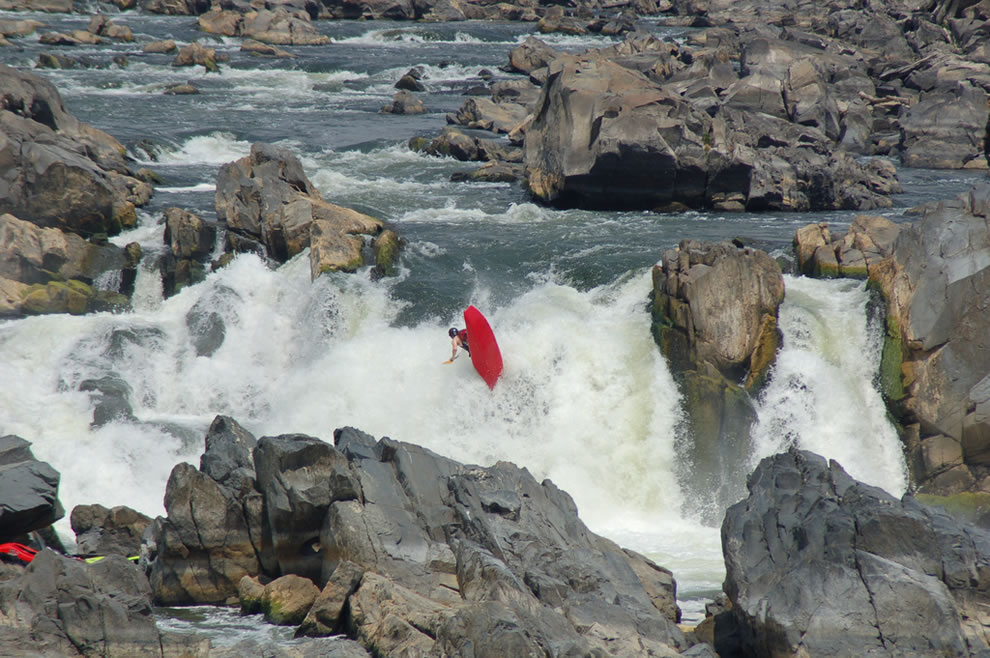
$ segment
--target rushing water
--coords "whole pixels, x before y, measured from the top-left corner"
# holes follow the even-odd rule
[[[483,464],[509,459],[570,492],[589,527],[675,571],[686,621],[697,620],[724,577],[718,531],[685,514],[676,446],[682,420],[680,393],[650,335],[650,267],[682,238],[716,240],[742,236],[773,253],[785,253],[796,228],[815,220],[848,226],[852,213],[751,215],[696,212],[674,215],[551,210],[532,204],[517,184],[451,183],[449,176],[466,165],[409,152],[408,138],[438,133],[485,67],[502,80],[508,51],[531,33],[533,25],[502,23],[429,24],[350,22],[317,23],[334,42],[326,47],[288,48],[297,58],[272,60],[240,53],[238,40],[198,34],[195,19],[122,13],[114,21],[131,27],[138,42],[63,49],[70,56],[88,58],[96,67],[39,72],[57,85],[70,112],[119,138],[139,165],[151,167],[165,179],[136,230],[114,239],[119,245],[138,240],[148,255],[162,250],[162,209],[176,205],[213,219],[213,183],[218,166],[245,155],[254,141],[273,142],[298,153],[309,176],[327,199],[386,219],[407,241],[400,276],[374,282],[367,273],[324,276],[311,284],[306,253],[275,271],[253,255],[242,255],[203,282],[165,301],[151,257],[139,275],[132,314],[37,317],[0,323],[0,434],[18,434],[62,474],[60,497],[67,510],[80,503],[126,504],[150,515],[161,515],[165,482],[174,463],[198,463],[204,433],[216,414],[229,414],[258,436],[302,431],[329,441],[335,428],[350,424],[375,435],[417,443],[460,461]],[[900,495],[906,484],[901,450],[873,385],[878,335],[867,319],[862,285],[788,278],[781,323],[785,337],[773,383],[761,398],[751,463],[738,464],[740,483],[758,459],[794,443],[839,460],[852,475]],[[450,353],[446,332],[469,302],[481,307],[493,325],[505,358],[505,377],[491,392],[463,359],[441,366]],[[979,175],[903,170],[906,192],[887,215],[900,222],[905,208],[962,191]],[[110,374],[128,383],[136,419],[92,427],[93,402],[78,383]],[[231,59],[218,74],[170,66],[171,56],[141,54],[143,43],[162,38],[206,43]],[[210,357],[197,357],[185,316],[198,303],[222,310],[227,328],[223,345]],[[378,113],[394,94],[393,83],[414,64],[426,72],[425,115],[401,117]],[[0,52],[2,62],[29,70],[43,50],[35,34]],[[601,37],[542,37],[557,47],[576,51],[606,42]],[[29,15],[61,31],[85,26],[89,16]],[[201,88],[197,96],[163,96],[166,85],[189,80]],[[127,67],[111,62],[120,53],[130,56]],[[72,534],[65,519],[57,526],[68,541]]]

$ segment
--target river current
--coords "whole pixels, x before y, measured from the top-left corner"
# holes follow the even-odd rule
[[[684,440],[680,392],[650,335],[650,268],[681,239],[721,240],[742,237],[775,255],[787,255],[796,228],[823,220],[842,231],[854,213],[750,214],[561,211],[534,205],[519,185],[449,182],[465,164],[410,152],[409,137],[437,135],[486,69],[502,80],[509,50],[534,33],[533,24],[475,22],[436,24],[348,21],[315,23],[333,42],[327,46],[287,47],[295,59],[267,59],[240,52],[240,40],[200,34],[195,19],[124,12],[110,16],[133,31],[137,42],[63,48],[62,54],[89,60],[93,67],[36,71],[56,84],[70,113],[120,139],[139,166],[147,166],[164,178],[135,230],[113,239],[119,245],[138,240],[148,256],[139,275],[133,313],[44,317],[0,322],[0,435],[18,434],[62,474],[60,498],[67,511],[77,504],[128,505],[151,516],[162,515],[165,483],[175,463],[198,463],[206,430],[217,413],[232,416],[257,436],[301,432],[331,441],[334,428],[345,426],[422,445],[459,461],[487,465],[507,459],[569,491],[590,528],[674,571],[685,622],[698,621],[725,576],[718,531],[690,483],[691,473],[678,448]],[[214,220],[213,186],[218,166],[244,156],[257,140],[292,149],[325,199],[383,218],[407,241],[398,276],[375,281],[368,272],[324,276],[311,284],[307,252],[276,270],[249,254],[166,301],[151,255],[163,249],[163,209],[175,205]],[[761,458],[794,444],[838,460],[851,475],[899,495],[907,488],[903,456],[873,381],[879,359],[879,328],[867,313],[868,294],[861,282],[813,281],[789,275],[781,322],[785,337],[774,380],[761,399],[750,459],[732,467],[741,497],[746,475]],[[484,311],[495,331],[506,363],[503,380],[490,392],[463,357],[449,366],[448,326],[462,325],[461,311],[471,302]],[[884,214],[896,221],[910,220],[907,208],[962,192],[984,174],[901,169],[904,192]],[[114,372],[130,386],[136,420],[91,427],[93,403],[78,382]],[[203,43],[230,57],[218,73],[171,66],[172,56],[142,54],[144,43],[164,38]],[[184,316],[198,302],[223,310],[227,331],[222,347],[210,357],[197,357]],[[383,115],[399,77],[415,65],[424,72],[426,115]],[[32,70],[44,47],[35,33],[0,51],[0,62]],[[0,13],[0,18],[33,18],[60,32],[85,27],[90,16]],[[607,37],[540,36],[554,47],[572,51],[609,44]],[[202,90],[195,96],[164,96],[166,86],[189,80]],[[680,39],[684,31],[646,25],[657,34]],[[73,536],[66,517],[55,526],[68,543]],[[145,339],[114,344],[121,329]]]

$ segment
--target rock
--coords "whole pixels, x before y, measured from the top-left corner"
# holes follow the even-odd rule
[[[903,393],[892,400],[893,410],[904,424],[918,423],[922,439],[942,435],[962,443],[965,467],[978,467],[979,457],[971,463],[967,458],[984,452],[981,414],[985,414],[986,385],[981,384],[990,368],[990,351],[986,348],[990,329],[985,311],[990,293],[990,188],[982,185],[956,199],[927,207],[922,218],[900,230],[888,260],[870,271],[870,280],[882,291],[887,303],[887,338],[883,357],[894,377],[888,377]],[[932,475],[921,466],[920,490],[930,493],[947,493],[924,481]],[[950,488],[958,488],[958,480],[954,480]]]
[[[357,591],[364,574],[364,569],[349,561],[343,560],[336,565],[325,586],[316,599],[296,633],[296,636],[324,636],[341,632],[345,619],[348,600]]]
[[[535,70],[547,67],[552,60],[557,57],[559,53],[537,37],[527,37],[523,43],[510,51],[508,67],[510,71],[519,73],[528,74]]]
[[[392,229],[386,229],[376,237],[372,245],[375,255],[375,269],[382,276],[391,276],[395,274],[397,269],[397,263],[401,242],[397,234]]]
[[[296,55],[273,45],[264,43],[253,39],[247,38],[242,41],[241,47],[241,51],[261,56],[283,58],[295,58]]]
[[[201,65],[205,68],[207,72],[219,72],[216,53],[214,49],[205,47],[197,42],[195,42],[182,47],[172,62],[172,66],[179,67]]]
[[[0,437],[0,502],[0,542],[12,541],[28,533],[49,526],[65,515],[58,498],[58,488],[61,475],[47,463],[36,460],[29,448],[30,443],[19,437],[9,435]]]
[[[394,85],[396,89],[409,91],[412,92],[421,92],[426,91],[426,87],[422,83],[418,77],[410,73],[405,73]]]
[[[194,95],[200,93],[199,88],[193,84],[183,83],[169,84],[162,93],[166,95]]]
[[[255,437],[229,416],[217,415],[213,421],[205,438],[205,449],[200,461],[200,471],[219,483],[245,494],[249,494],[255,483],[255,474],[253,458],[253,451],[257,443]]]
[[[760,340],[763,316],[775,317],[784,296],[783,277],[778,264],[763,251],[747,248],[738,248],[728,243],[710,244],[682,241],[677,251],[666,252],[659,272],[655,275],[654,294],[654,308],[668,325],[685,332],[692,362],[708,361],[721,372],[732,375],[748,372],[747,382],[751,384],[764,374],[751,371],[751,359]],[[686,304],[686,312],[679,308]]]
[[[784,297],[784,281],[779,265],[764,252],[727,243],[709,244],[683,240],[677,249],[664,252],[662,265],[653,269],[653,333],[675,376],[681,381],[692,440],[690,444],[691,481],[700,502],[698,513],[705,514],[707,509],[721,509],[738,498],[744,484],[732,465],[744,460],[751,450],[749,428],[757,417],[750,395],[756,395],[766,382],[781,340],[777,324],[778,308]]]
[[[76,535],[77,550],[79,554],[102,555],[119,555],[127,557],[138,555],[141,549],[143,532],[151,522],[150,518],[126,506],[116,506],[110,509],[98,504],[91,505],[78,505],[73,508],[70,517],[71,528]]]
[[[985,150],[985,129],[990,113],[987,103],[987,92],[966,82],[958,84],[953,93],[932,93],[923,95],[919,103],[909,108],[901,119],[900,123],[902,134],[902,159],[904,166],[941,169],[986,169],[988,165]]]
[[[241,608],[241,613],[245,615],[262,613],[262,598],[265,591],[265,586],[256,578],[248,575],[244,575],[238,585],[238,596]]]
[[[447,114],[447,124],[459,125],[474,129],[486,130],[497,133],[509,133],[522,123],[526,119],[527,113],[526,108],[514,102],[505,102],[497,103],[491,99],[472,97],[467,100],[457,112]]]
[[[54,280],[76,280],[91,285],[102,273],[134,267],[129,261],[124,249],[108,244],[97,244],[85,240],[76,234],[64,232],[56,228],[44,228],[22,220],[10,214],[1,214],[0,219],[0,245],[4,246],[0,254],[0,276],[27,284],[44,283]]]
[[[284,7],[278,7],[274,10],[264,9],[244,14],[239,34],[264,43],[283,45],[324,45],[330,43],[330,38],[319,33],[311,22],[309,14],[304,11],[290,10]]]
[[[162,40],[151,42],[143,46],[142,52],[152,54],[170,54],[177,53],[178,49],[174,40],[170,39]]]
[[[45,79],[0,65],[0,88],[4,89],[4,101],[0,116],[0,161],[7,163],[1,175],[0,213],[9,213],[43,227],[56,227],[86,236],[101,233],[113,235],[136,224],[135,206],[145,205],[151,197],[151,187],[131,176],[124,158],[125,148],[109,135],[77,120],[65,110],[58,92]]]
[[[19,38],[31,35],[40,27],[44,25],[42,22],[30,19],[18,20],[8,19],[0,20],[0,36],[11,38]]]
[[[257,492],[241,495],[242,491],[228,488],[185,462],[174,467],[168,482],[164,500],[167,518],[157,517],[146,534],[150,566],[149,578],[155,602],[159,605],[224,604],[235,599],[241,579],[245,576],[255,576],[261,573],[259,557],[261,553],[262,499]]]
[[[382,113],[401,114],[422,114],[427,112],[423,102],[409,91],[401,90],[394,95],[392,103],[382,108]]]
[[[320,593],[319,588],[306,578],[290,574],[276,579],[264,586],[261,598],[261,608],[266,621],[278,625],[300,625]]]
[[[216,226],[183,209],[173,207],[164,211],[165,228],[163,240],[169,251],[160,261],[163,281],[163,292],[166,297],[170,297],[189,285],[203,281],[206,273],[205,264],[210,258],[215,248],[217,233]]]
[[[335,478],[349,479],[346,458],[331,445],[312,437],[301,435],[283,435],[276,437],[261,437],[254,451],[257,485],[265,500],[266,523],[271,535],[270,549],[266,552],[266,569],[270,572],[299,575],[318,583],[326,583],[326,578],[322,574],[320,528],[323,524],[328,508],[338,494],[334,492]]]
[[[862,655],[870,653],[975,655],[987,643],[980,629],[983,575],[979,567],[990,552],[990,535],[974,527],[963,525],[907,496],[899,501],[881,490],[855,481],[837,464],[805,451],[793,451],[764,459],[749,479],[749,497],[728,509],[721,531],[727,571],[725,589],[732,603],[731,615],[740,628],[744,651],[770,655],[818,655],[823,652]]]
[[[312,275],[314,279],[323,271],[352,271],[362,264],[363,234],[376,235],[382,230],[381,220],[326,202],[309,180],[296,156],[280,148],[260,143],[252,145],[251,155],[221,167],[217,177],[216,194],[217,217],[228,226],[228,240],[244,238],[243,247],[234,245],[234,249],[252,250],[256,242],[263,244],[267,255],[278,262],[284,262],[309,246]]]
[[[175,642],[161,635],[155,624],[148,581],[138,567],[123,557],[111,556],[92,564],[62,556],[45,549],[37,555],[21,576],[0,582],[0,614],[4,615],[3,641],[14,656],[45,655],[72,656],[80,655],[161,656],[163,651],[178,656],[182,650]]]

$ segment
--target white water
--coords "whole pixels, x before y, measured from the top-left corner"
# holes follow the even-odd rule
[[[761,459],[786,449],[791,445],[812,451],[839,462],[852,477],[880,487],[897,496],[902,495],[908,486],[904,456],[895,430],[886,418],[884,401],[872,382],[879,366],[882,346],[881,326],[869,326],[866,310],[868,295],[864,282],[816,280],[802,277],[786,277],[786,299],[779,316],[779,325],[784,336],[784,349],[779,353],[772,381],[761,397],[758,422],[753,432],[754,446],[750,468]]]

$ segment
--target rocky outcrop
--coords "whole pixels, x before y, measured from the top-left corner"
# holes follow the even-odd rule
[[[141,248],[135,243],[125,248],[87,241],[75,234],[52,228],[43,228],[8,214],[0,214],[0,279],[22,284],[11,288],[9,307],[2,314],[12,316],[46,313],[84,313],[89,311],[128,307],[129,301],[121,292],[132,292]],[[115,290],[98,290],[93,285],[104,272],[121,272],[119,287]]]
[[[244,12],[215,6],[198,18],[199,29],[207,33],[249,38],[264,43],[282,45],[325,45],[331,41],[328,36],[320,34],[312,24],[310,15],[304,11],[283,7],[267,8]]]
[[[987,382],[990,365],[987,348],[990,325],[986,312],[990,299],[990,189],[983,185],[958,198],[924,207],[922,219],[900,226],[883,217],[858,216],[845,234],[833,235],[827,224],[808,225],[796,233],[794,241],[799,270],[810,276],[867,278],[886,301],[886,330],[879,382],[889,409],[898,422],[910,465],[912,481],[925,493],[951,496],[965,491],[990,493],[990,408]]]
[[[579,520],[572,499],[548,481],[539,484],[525,470],[504,462],[487,468],[459,464],[414,445],[374,438],[351,428],[336,431],[334,445],[303,435],[266,436],[257,441],[230,419],[217,417],[209,437],[200,472],[187,464],[174,468],[166,497],[167,518],[158,518],[152,526],[151,582],[156,602],[179,604],[239,598],[245,611],[263,611],[274,622],[298,625],[300,637],[344,632],[378,656],[415,650],[421,655],[463,655],[468,649],[492,655],[605,652],[616,655],[669,654],[687,646],[676,624],[675,584],[669,571],[588,531]],[[258,561],[233,565],[232,547],[250,545]]]
[[[92,564],[59,555],[48,549],[39,553],[20,577],[0,581],[0,612],[5,620],[0,629],[0,640],[5,648],[3,654],[16,657],[45,655],[60,656],[162,656],[165,648],[178,653],[183,649],[183,641],[171,643],[159,633],[153,618],[149,584],[141,569],[123,557],[113,556]]]
[[[748,480],[749,496],[728,509],[721,530],[726,567],[725,589],[732,609],[715,617],[716,650],[722,655],[935,655],[976,656],[986,652],[987,561],[990,557],[990,534],[922,505],[909,495],[899,500],[881,490],[851,479],[838,463],[808,452],[794,450],[764,459]]]
[[[901,377],[886,376],[886,394],[905,429],[905,437],[915,480],[927,492],[949,494],[967,490],[990,491],[990,435],[988,417],[987,375],[990,371],[990,316],[986,313],[990,303],[990,188],[982,186],[961,197],[927,207],[922,218],[903,227],[884,266],[869,275],[885,296],[888,310],[888,337],[883,355],[886,366]]]
[[[218,218],[228,229],[226,250],[236,252],[261,250],[270,258],[281,264],[309,247],[312,277],[331,271],[352,271],[364,265],[365,236],[376,236],[383,230],[383,222],[354,210],[326,202],[307,177],[297,157],[289,152],[270,145],[257,143],[252,146],[251,155],[221,167],[216,182],[216,209]]]
[[[665,252],[661,264],[653,270],[653,333],[675,376],[680,380],[691,430],[690,462],[694,472],[689,482],[706,502],[714,498],[718,509],[737,499],[743,484],[735,466],[750,454],[749,429],[756,416],[750,395],[758,392],[766,380],[781,341],[777,324],[778,308],[784,297],[784,281],[779,265],[765,252],[728,243],[703,243],[682,240],[678,248]]]
[[[8,212],[40,226],[55,227],[87,237],[96,233],[115,234],[136,224],[135,206],[146,204],[151,195],[151,186],[131,176],[125,162],[123,146],[109,135],[77,120],[65,110],[58,92],[45,79],[0,65],[0,87],[3,91],[0,106],[0,160],[6,163],[2,173],[3,191],[0,195],[0,212]]]
[[[60,475],[46,462],[37,461],[31,450],[29,442],[17,436],[7,435],[0,438],[0,517],[0,542],[14,541],[34,531],[47,527],[64,516],[64,511],[58,498]]]
[[[164,242],[167,248],[159,263],[162,278],[163,294],[167,297],[174,295],[187,286],[204,281],[207,272],[206,265],[214,251],[217,239],[217,229],[215,225],[184,209],[172,207],[165,210],[164,215],[165,223]]]
[[[530,192],[540,200],[558,205],[609,208],[642,208],[666,210],[678,207],[713,207],[724,210],[817,210],[835,208],[870,208],[890,206],[889,193],[898,190],[895,172],[878,164],[864,167],[842,152],[833,152],[827,136],[815,128],[792,122],[786,115],[781,91],[774,92],[780,101],[778,109],[765,105],[769,96],[758,84],[778,84],[773,77],[756,75],[748,84],[745,80],[727,88],[725,99],[703,107],[652,81],[648,76],[601,55],[559,56],[550,66],[548,78],[524,140]]]
[[[120,555],[129,557],[138,555],[141,549],[143,535],[152,518],[125,506],[116,506],[110,509],[98,504],[74,506],[70,516],[71,527],[76,536],[77,552],[81,554],[98,555]]]

